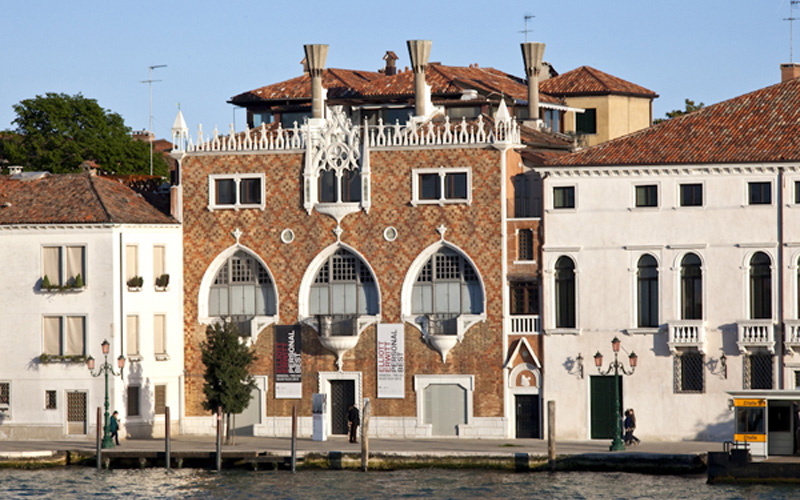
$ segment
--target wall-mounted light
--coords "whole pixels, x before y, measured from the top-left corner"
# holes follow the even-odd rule
[[[577,368],[578,370],[579,376],[582,380],[584,377],[584,373],[583,358],[581,354],[582,353],[579,353],[576,359]]]

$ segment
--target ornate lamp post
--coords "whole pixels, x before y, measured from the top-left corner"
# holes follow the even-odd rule
[[[125,358],[121,355],[117,358],[117,362],[119,373],[114,373],[113,366],[108,363],[109,346],[108,340],[104,340],[101,345],[102,350],[104,357],[104,363],[98,369],[96,373],[94,371],[95,365],[95,361],[93,357],[89,356],[86,361],[87,366],[92,376],[97,377],[104,373],[105,379],[105,402],[104,425],[104,431],[102,443],[102,448],[112,448],[115,446],[110,434],[109,423],[109,381],[108,377],[110,372],[114,376],[118,375],[122,378],[122,372],[125,362]]]
[[[618,359],[621,341],[616,336],[612,341],[612,348],[614,355],[614,361],[611,363],[606,371],[602,371],[603,355],[598,351],[594,356],[594,361],[599,373],[603,375],[608,375],[613,371],[614,375],[615,397],[615,413],[614,417],[615,425],[615,431],[614,438],[610,447],[610,451],[625,451],[625,446],[621,438],[621,419],[622,411],[619,389],[619,382],[620,372],[625,375],[632,375],[637,365],[638,357],[635,352],[631,352],[629,356],[630,371],[627,371],[623,365]]]

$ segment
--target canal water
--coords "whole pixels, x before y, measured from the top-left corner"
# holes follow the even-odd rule
[[[227,499],[232,500],[262,498],[291,500],[324,499],[338,500],[359,499],[538,499],[693,499],[794,499],[800,497],[800,489],[792,486],[760,485],[745,486],[707,485],[704,476],[654,476],[634,474],[569,472],[557,473],[519,473],[488,471],[426,469],[363,473],[355,471],[300,471],[294,475],[284,471],[228,471],[218,474],[206,471],[185,469],[167,472],[161,469],[99,471],[83,467],[67,467],[47,470],[0,470],[0,499],[55,499],[59,500],[116,499]]]

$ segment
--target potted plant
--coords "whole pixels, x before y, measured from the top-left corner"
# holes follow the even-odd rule
[[[128,280],[127,285],[130,288],[136,289],[140,289],[143,285],[143,277],[139,276],[134,276]]]
[[[160,289],[165,289],[168,287],[169,281],[169,274],[163,274],[156,278],[155,282],[155,286]]]
[[[74,288],[78,288],[79,289],[84,287],[85,285],[81,274],[79,273],[75,276],[74,283]]]

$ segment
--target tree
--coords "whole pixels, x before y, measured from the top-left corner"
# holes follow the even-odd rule
[[[687,98],[685,101],[685,110],[675,110],[665,113],[666,118],[654,120],[654,124],[660,123],[672,118],[684,115],[698,110],[704,108],[704,103],[695,104],[694,101]]]
[[[254,351],[241,343],[236,325],[230,322],[222,324],[210,325],[206,331],[207,340],[201,343],[201,358],[206,368],[204,376],[205,380],[203,391],[206,397],[202,407],[216,413],[221,406],[226,422],[226,444],[232,444],[231,419],[232,415],[244,411],[250,402],[252,390],[256,387],[254,379],[248,370],[257,357]]]
[[[13,122],[17,129],[0,134],[0,156],[12,164],[18,164],[28,169],[45,170],[57,173],[76,172],[83,161],[94,160],[105,170],[119,174],[150,174],[150,144],[133,139],[130,128],[126,126],[120,115],[104,109],[94,100],[83,97],[80,93],[72,96],[61,93],[48,93],[42,96],[24,100],[13,106],[17,116]],[[153,155],[154,174],[166,176],[169,168],[161,155]]]

